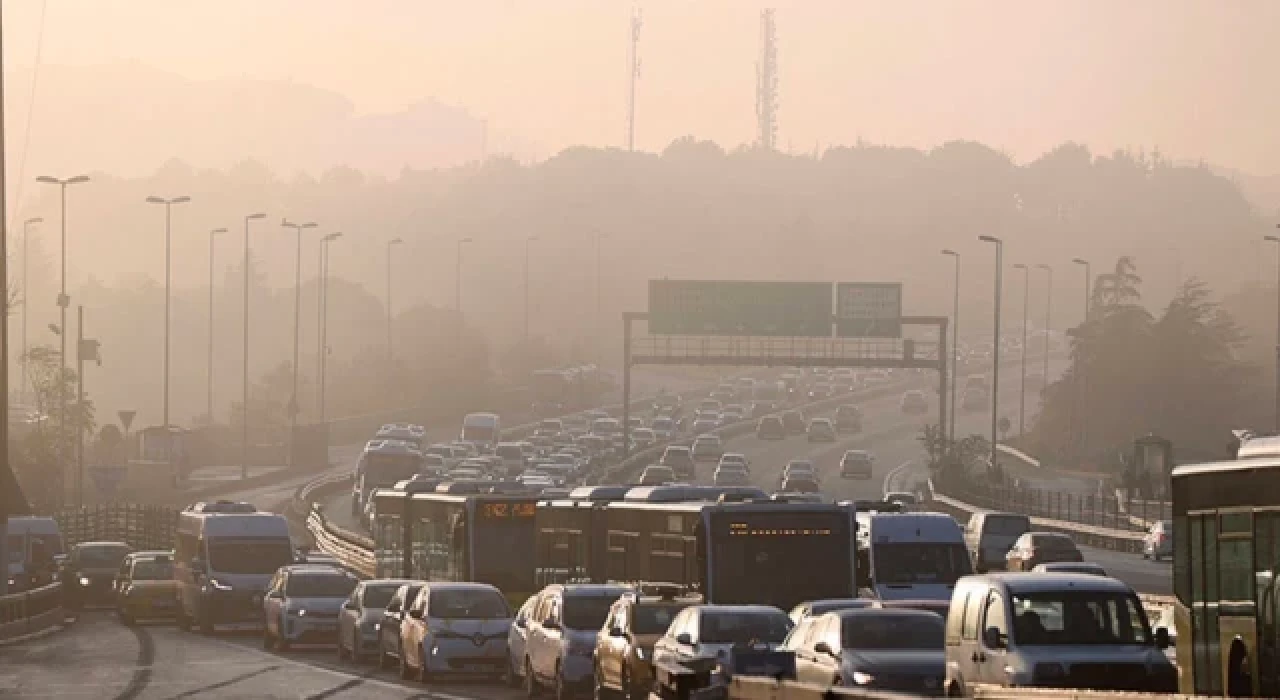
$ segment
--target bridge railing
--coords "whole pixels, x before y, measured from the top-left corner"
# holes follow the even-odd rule
[[[36,633],[63,623],[65,617],[61,584],[55,582],[44,586],[26,591],[0,596],[0,641],[10,640]]]

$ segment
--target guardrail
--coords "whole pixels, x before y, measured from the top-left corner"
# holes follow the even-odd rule
[[[62,605],[63,601],[61,585],[56,582],[32,590],[0,596],[0,641],[10,640],[39,632],[63,623],[65,615]]]

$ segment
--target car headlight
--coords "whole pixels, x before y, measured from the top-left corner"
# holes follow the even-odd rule
[[[224,592],[233,590],[232,586],[219,581],[216,579],[210,579],[209,582],[210,586],[215,590]]]
[[[377,632],[381,630],[381,623],[379,622],[375,622],[373,626],[374,631]]]
[[[290,612],[295,616],[300,617],[305,617],[307,613],[306,608],[301,608]]]
[[[637,658],[642,661],[646,660],[647,656],[643,648],[637,647],[634,650],[634,651]]]
[[[856,671],[851,674],[852,681],[858,685],[870,685],[874,680],[874,676],[864,672]]]
[[[82,575],[79,579],[80,585],[85,587],[90,586],[91,582],[89,578]]]

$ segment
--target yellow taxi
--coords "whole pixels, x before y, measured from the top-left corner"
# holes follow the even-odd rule
[[[144,551],[128,554],[122,563],[114,585],[118,616],[123,623],[130,625],[141,619],[175,619],[177,612],[177,583],[174,579],[172,553],[162,551]]]
[[[615,696],[627,699],[647,697],[654,681],[652,662],[653,646],[666,631],[677,614],[685,608],[702,602],[700,597],[680,595],[679,587],[641,586],[640,591],[625,594],[614,603],[598,636],[594,657],[595,697]]]

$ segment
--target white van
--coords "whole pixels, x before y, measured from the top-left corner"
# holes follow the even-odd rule
[[[501,441],[501,420],[499,415],[495,413],[470,413],[464,417],[460,440],[471,443],[484,448],[486,451],[491,450]]]
[[[255,512],[250,504],[219,502],[192,506],[179,514],[174,559],[174,576],[177,582],[179,607],[178,624],[183,630],[196,626],[208,634],[219,625],[260,627],[262,622],[263,596],[269,582],[279,568],[295,562],[295,555],[286,518],[280,514]]]
[[[859,589],[864,595],[882,600],[950,600],[957,579],[972,573],[972,566],[960,526],[951,516],[939,513],[861,513],[857,513],[858,527],[857,537]]]

